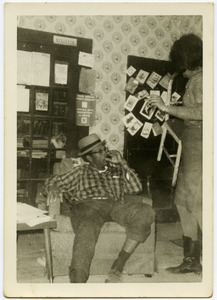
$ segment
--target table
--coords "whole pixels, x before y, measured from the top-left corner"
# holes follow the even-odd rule
[[[56,220],[51,219],[51,220],[38,224],[34,226],[28,226],[27,224],[23,223],[17,223],[17,232],[22,231],[29,231],[40,230],[42,229],[44,233],[45,246],[46,258],[46,263],[48,278],[51,283],[53,283],[53,271],[52,252],[50,234],[50,229],[56,228],[57,227],[57,223]]]

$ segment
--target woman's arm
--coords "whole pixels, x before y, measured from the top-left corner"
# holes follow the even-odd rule
[[[175,106],[170,106],[165,108],[164,112],[168,113],[168,114],[184,120],[202,120],[202,104],[200,103],[198,104],[197,104],[193,107]]]

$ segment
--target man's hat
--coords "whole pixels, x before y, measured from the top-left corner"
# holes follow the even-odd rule
[[[103,141],[97,136],[98,135],[94,133],[89,135],[88,136],[83,138],[80,141],[79,139],[78,145],[79,151],[78,156],[81,156],[86,154],[92,150],[97,146],[101,144],[105,144],[105,140]]]

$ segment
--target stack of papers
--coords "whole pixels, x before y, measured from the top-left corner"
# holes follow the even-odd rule
[[[49,213],[48,212],[34,207],[29,205],[25,203],[18,202],[17,205],[17,223],[24,223],[31,227],[41,223],[46,222],[51,220],[51,217],[45,214]]]

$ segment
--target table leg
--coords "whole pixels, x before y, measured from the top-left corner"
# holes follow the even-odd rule
[[[45,228],[44,231],[45,246],[46,256],[46,264],[48,275],[48,279],[49,279],[52,284],[53,282],[53,271],[52,254],[51,244],[50,235],[50,230],[49,228]]]

